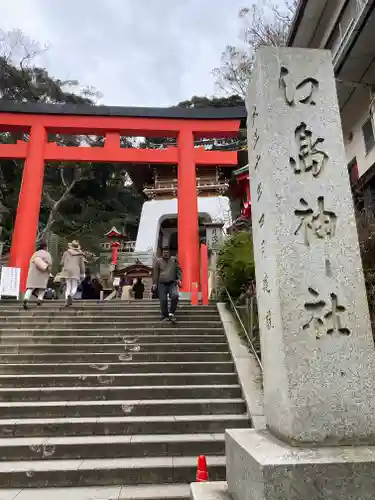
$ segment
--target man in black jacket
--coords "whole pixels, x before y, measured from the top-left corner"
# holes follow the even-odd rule
[[[171,257],[170,254],[169,249],[165,247],[162,251],[162,257],[155,259],[153,271],[153,289],[157,288],[159,297],[162,317],[162,322],[170,321],[175,324],[176,323],[175,312],[177,308],[179,297],[178,287],[181,287],[182,273],[181,268],[176,257]],[[171,300],[170,311],[168,311],[168,294]]]

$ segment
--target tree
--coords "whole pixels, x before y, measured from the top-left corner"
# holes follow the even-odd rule
[[[222,54],[221,65],[212,71],[219,90],[229,95],[233,93],[245,98],[252,70],[255,53],[260,46],[285,46],[293,17],[298,4],[298,0],[283,0],[282,7],[270,0],[259,0],[252,7],[241,9],[238,14],[242,24],[239,46],[228,45]]]
[[[93,231],[93,224],[105,221],[105,231],[114,219],[122,225],[125,217],[130,227],[135,224],[139,216],[143,199],[131,186],[126,186],[125,168],[110,164],[61,162],[53,165],[46,165],[38,237],[47,239],[52,231],[67,238],[74,234],[74,238],[85,236],[85,232],[95,236],[86,239],[96,247],[101,235]],[[7,33],[0,31],[0,99],[6,99],[18,102],[35,102],[94,105],[99,94],[90,87],[81,87],[77,81],[63,81],[53,77],[44,68],[34,65],[35,58],[45,49],[23,35],[18,29]],[[8,247],[13,226],[22,176],[23,162],[10,160],[0,160],[0,226],[4,228],[2,237]],[[87,137],[63,135],[54,135],[51,139],[61,145],[70,146],[89,145],[93,147],[101,147],[104,141],[103,137]],[[1,133],[0,142],[14,143],[18,139],[24,138],[8,133]],[[127,140],[123,140],[123,145],[132,146]]]
[[[231,107],[244,106],[245,104],[244,100],[239,94],[234,94],[227,97],[215,97],[209,98],[205,96],[194,96],[189,100],[184,101],[180,102],[177,106],[187,108],[200,108],[215,107],[213,108]]]
[[[83,104],[93,104],[92,97],[98,94],[88,89],[83,89],[82,95],[73,92],[71,88],[79,86],[77,81],[62,81],[50,76],[44,68],[33,65],[33,59],[46,49],[40,47],[38,43],[28,38],[19,29],[8,32],[0,31],[0,98],[20,102],[37,102]],[[18,199],[18,195],[22,176],[22,162],[13,160],[1,160],[0,165],[0,200],[8,209],[8,217],[5,223],[5,235],[9,237],[11,232]],[[72,188],[68,189],[65,182],[61,182],[61,196],[52,204],[50,195],[48,204],[51,208],[48,224],[41,233],[45,233],[51,229],[54,217],[62,201],[68,195]],[[18,139],[25,137],[4,132],[0,137],[0,142],[14,143]],[[78,138],[70,137],[56,137],[57,142],[65,144],[78,145]],[[46,181],[44,189],[45,198],[48,199],[48,191],[51,184],[48,178],[48,169],[46,169]],[[58,176],[59,182],[64,180],[63,170],[58,169]],[[46,211],[46,206],[42,205],[42,213]],[[56,175],[52,184],[56,187]]]
[[[47,50],[47,47],[42,47],[35,41],[27,37],[19,30],[12,30],[7,32],[0,30],[0,98],[21,102],[36,102],[82,104],[92,104],[101,94],[89,87],[80,87],[78,81],[74,80],[63,81],[49,75],[45,68],[39,67],[34,64],[35,58]]]
[[[183,101],[177,104],[177,107],[192,109],[193,108],[207,108],[211,107],[215,108],[232,107],[238,107],[245,106],[245,102],[243,98],[236,94],[225,97],[220,97],[194,96],[191,99]],[[210,149],[217,149],[230,148],[235,149],[238,147],[243,146],[246,142],[246,131],[239,130],[239,138],[228,138],[220,140],[206,139],[194,142],[197,145],[204,145]],[[140,145],[141,148],[152,148],[157,149],[169,146],[176,146],[176,139],[169,137],[164,137],[160,138],[145,138]]]

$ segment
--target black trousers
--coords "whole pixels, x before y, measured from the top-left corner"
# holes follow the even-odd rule
[[[174,314],[177,308],[178,303],[179,299],[179,295],[177,285],[174,281],[170,283],[158,283],[158,292],[160,303],[161,313],[163,318],[168,318],[169,313]],[[170,311],[168,311],[168,295],[171,301],[170,307]]]

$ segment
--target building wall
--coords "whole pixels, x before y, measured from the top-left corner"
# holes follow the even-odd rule
[[[143,206],[139,226],[135,249],[135,252],[150,251],[156,252],[158,241],[161,222],[166,219],[177,217],[177,198],[166,200],[153,200],[145,202]],[[229,198],[222,196],[214,197],[198,197],[198,209],[199,215],[208,215],[211,220],[223,220],[226,228],[231,224],[231,211]]]
[[[344,140],[348,164],[355,156],[357,160],[358,171],[360,178],[375,162],[375,150],[374,146],[367,154],[366,152],[364,139],[362,131],[362,127],[369,117],[369,109],[370,99],[368,89],[361,88],[356,90],[352,97],[345,106],[341,114]]]
[[[306,35],[303,42],[300,35],[299,40],[299,46],[310,48],[331,48],[334,64],[339,56],[343,49],[348,43],[348,38],[355,30],[355,23],[362,17],[364,8],[369,0],[309,0],[311,4],[317,2],[325,5],[320,18],[313,19],[313,24],[311,28],[312,36]],[[360,86],[355,89],[350,98],[341,108],[341,116],[346,154],[348,164],[355,158],[357,163],[359,178],[375,163],[375,148],[366,153],[362,127],[369,117],[370,93],[368,87]],[[356,81],[355,77],[349,78],[347,72],[343,79]],[[355,57],[360,57],[357,53]]]
[[[310,44],[310,48],[324,48],[333,30],[342,10],[346,4],[347,0],[330,0],[327,4],[321,19],[320,18],[319,23],[316,28]]]
[[[172,228],[164,228],[166,229],[162,229],[162,245],[164,246],[168,246],[169,244],[171,235],[176,232],[176,229]],[[177,226],[177,223],[176,224]]]

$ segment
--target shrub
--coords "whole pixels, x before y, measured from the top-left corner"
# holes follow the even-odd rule
[[[253,252],[252,236],[249,232],[245,231],[232,234],[232,235],[226,238],[218,254],[218,263],[217,261],[218,274],[221,286],[226,287],[228,291],[233,298],[238,298],[247,288],[249,284],[255,278],[255,268]]]

